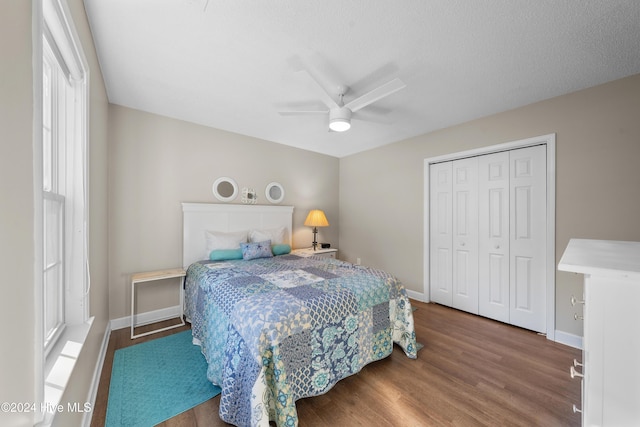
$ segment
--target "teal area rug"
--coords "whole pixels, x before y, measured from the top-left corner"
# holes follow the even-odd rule
[[[221,390],[206,379],[207,364],[199,346],[193,345],[191,331],[189,330],[121,349],[115,352],[112,371],[105,426],[110,427],[150,427],[177,415],[219,394]]]

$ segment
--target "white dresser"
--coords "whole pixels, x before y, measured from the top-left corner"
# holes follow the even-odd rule
[[[640,242],[610,241],[578,239],[571,239],[559,263],[558,270],[584,274],[584,314],[583,361],[574,363],[575,367],[571,367],[572,376],[577,379],[582,378],[582,403],[573,407],[582,411],[582,425],[587,426],[640,426]]]

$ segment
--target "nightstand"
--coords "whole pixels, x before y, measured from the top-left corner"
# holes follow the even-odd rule
[[[302,257],[317,256],[331,258],[336,259],[338,250],[337,248],[326,248],[328,249],[317,248],[314,252],[313,248],[305,248],[301,249],[296,249],[292,251],[292,254],[297,255]]]
[[[175,269],[170,269],[138,273],[131,275],[131,339],[137,338],[159,332],[185,325],[183,314],[184,282],[186,274],[185,270],[181,268],[177,268]],[[180,283],[180,312],[179,314],[181,323],[147,332],[139,334],[134,334],[134,329],[137,325],[135,323],[135,289],[137,284],[147,282],[151,282],[163,280],[173,278],[181,278]]]

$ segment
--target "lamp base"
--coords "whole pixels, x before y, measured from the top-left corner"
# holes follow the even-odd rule
[[[317,227],[314,227],[313,232],[313,239],[312,246],[314,251],[316,251],[317,245],[317,231],[318,233]]]

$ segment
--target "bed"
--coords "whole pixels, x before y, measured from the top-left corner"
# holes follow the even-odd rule
[[[184,231],[183,262],[188,271],[185,283],[185,314],[192,325],[194,343],[200,345],[208,364],[207,378],[222,389],[219,415],[224,422],[239,426],[268,426],[270,420],[281,426],[297,426],[298,422],[295,403],[299,399],[326,393],[341,379],[357,373],[367,364],[390,356],[395,342],[409,358],[416,358],[416,340],[411,306],[404,287],[391,275],[379,270],[355,265],[330,258],[299,256],[289,251],[291,243],[293,206],[228,205],[183,203]],[[237,257],[237,250],[218,248],[223,240],[245,232],[248,242],[241,245],[241,257]]]

